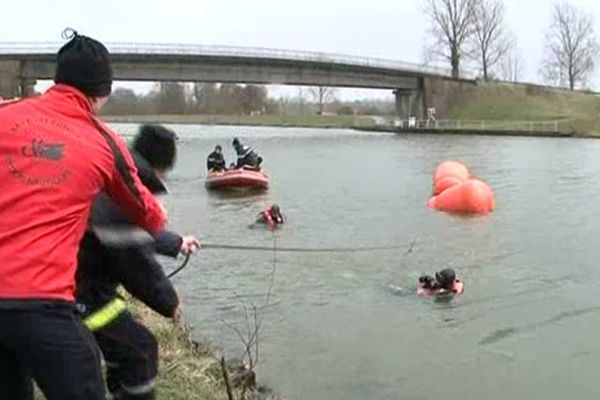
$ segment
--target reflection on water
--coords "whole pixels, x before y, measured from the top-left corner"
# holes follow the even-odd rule
[[[595,376],[600,344],[595,335],[600,327],[599,275],[596,264],[600,185],[600,148],[598,142],[582,140],[419,135],[405,136],[354,133],[346,131],[264,128],[176,126],[182,142],[178,166],[169,178],[171,223],[180,231],[198,233],[206,243],[273,246],[274,236],[266,229],[247,229],[258,212],[273,201],[281,205],[289,223],[276,233],[278,247],[354,247],[398,245],[398,249],[365,253],[277,253],[272,296],[262,331],[260,376],[292,399],[564,399],[596,399],[600,384]],[[274,254],[270,252],[228,251],[205,249],[175,281],[185,300],[187,316],[200,333],[227,350],[231,356],[239,356],[240,341],[225,323],[244,324],[243,302],[261,304],[270,283]],[[496,192],[497,211],[489,216],[466,218],[433,212],[425,207],[435,165],[446,158],[465,161],[476,175],[489,182]],[[272,179],[269,192],[247,197],[213,194],[204,189],[205,157],[217,143],[223,145],[228,162],[234,155],[229,143],[234,135],[245,139],[266,159],[264,164]],[[412,296],[419,275],[452,266],[467,285],[461,300],[443,305]],[[134,126],[117,126],[122,132],[133,132]],[[405,250],[414,241],[412,253]]]

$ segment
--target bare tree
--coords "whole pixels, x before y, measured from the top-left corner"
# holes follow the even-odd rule
[[[161,113],[172,114],[182,114],[186,108],[186,102],[185,87],[183,84],[175,82],[160,82],[158,85],[158,106]]]
[[[319,87],[310,88],[310,93],[313,98],[318,105],[318,110],[319,116],[323,114],[325,104],[331,102],[335,97],[335,89],[331,87],[317,86]]]
[[[272,306],[271,299],[273,292],[277,263],[277,238],[274,232],[273,237],[273,254],[272,265],[268,281],[269,282],[264,301],[261,307],[254,304],[248,305],[236,292],[234,294],[243,309],[246,329],[240,328],[235,324],[222,320],[223,323],[235,332],[242,343],[244,348],[242,359],[243,365],[239,369],[233,380],[236,386],[241,387],[240,400],[246,399],[246,393],[253,391],[256,387],[256,380],[255,369],[260,360],[260,334],[267,307]],[[232,400],[231,388],[227,382],[228,399]],[[222,359],[222,366],[224,377],[228,376]]]
[[[192,91],[193,102],[197,110],[203,112],[211,112],[216,98],[218,94],[218,86],[214,83],[202,83],[198,82],[193,84]]]
[[[301,116],[305,114],[305,96],[304,92],[303,87],[299,87],[298,90],[297,103],[298,101],[298,112]]]
[[[266,107],[268,96],[268,92],[265,86],[248,84],[243,88],[242,97],[242,103],[243,109],[245,114],[250,114],[254,111],[262,112]]]
[[[427,0],[425,10],[430,20],[431,25],[430,30],[432,42],[429,51],[437,58],[441,58],[450,62],[452,70],[452,76],[458,79],[460,71],[460,63],[467,50],[467,45],[469,40],[473,34],[473,24],[475,16],[475,11],[478,0]]]
[[[523,59],[521,54],[518,49],[514,47],[506,53],[500,62],[500,69],[501,77],[503,80],[515,83],[521,80],[523,72]]]
[[[277,102],[278,108],[278,113],[285,116],[289,112],[288,108],[289,106],[290,100],[289,96],[285,95],[278,98]]]
[[[546,37],[546,53],[542,67],[546,79],[550,82],[568,86],[573,91],[577,85],[585,85],[589,74],[593,71],[598,51],[598,44],[593,29],[593,20],[592,16],[568,3],[559,3],[554,6],[551,26]]]
[[[133,90],[125,88],[115,88],[112,93],[106,105],[102,110],[104,115],[135,115],[143,112],[140,98]]]
[[[478,0],[475,5],[473,23],[473,34],[471,39],[473,49],[471,55],[478,62],[482,72],[484,80],[489,81],[492,69],[501,61],[510,48],[511,42],[506,33],[504,21],[505,19],[505,8],[502,0]]]

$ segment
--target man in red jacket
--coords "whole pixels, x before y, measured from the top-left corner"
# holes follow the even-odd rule
[[[0,106],[0,391],[0,399],[33,399],[31,375],[49,400],[100,400],[105,398],[98,351],[91,335],[82,324],[74,304],[74,279],[78,247],[86,227],[92,201],[101,190],[105,190],[134,223],[154,234],[163,228],[166,218],[161,206],[140,182],[131,156],[122,140],[94,116],[105,103],[111,91],[112,75],[108,51],[100,42],[73,32],[71,40],[62,47],[57,55],[56,84],[43,95]]]

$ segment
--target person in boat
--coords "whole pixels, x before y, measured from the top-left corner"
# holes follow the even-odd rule
[[[256,222],[259,223],[268,225],[269,227],[273,229],[280,225],[284,224],[284,217],[279,206],[276,204],[274,204],[269,207],[260,213],[259,214],[256,219]]]
[[[455,293],[462,292],[462,282],[456,278],[456,272],[451,268],[445,268],[435,274],[435,279],[429,275],[424,275],[419,278],[419,290],[424,293],[434,294]]]
[[[218,171],[222,171],[226,169],[226,162],[222,153],[222,147],[219,145],[217,145],[214,150],[214,151],[210,153],[207,159],[207,168],[208,172]]]
[[[241,143],[238,138],[234,138],[233,142],[233,146],[236,152],[237,156],[237,161],[236,168],[243,168],[258,171],[260,170],[260,166],[263,160],[261,156],[257,155],[251,148]]]
[[[116,290],[121,284],[125,290],[156,312],[167,318],[180,318],[180,301],[175,289],[155,257],[154,252],[175,258],[180,253],[187,254],[195,251],[200,245],[194,236],[183,237],[171,231],[164,230],[153,236],[145,235],[129,223],[120,209],[102,193],[93,204],[90,225],[81,243],[76,278],[76,302],[88,329],[92,331],[106,362],[106,380],[108,390],[115,399],[146,400],[155,399],[154,386],[158,365],[158,344],[153,334],[127,311],[125,303]],[[141,182],[155,196],[166,193],[167,189],[160,178],[173,166],[176,154],[175,133],[161,126],[144,125],[134,140],[131,151]]]

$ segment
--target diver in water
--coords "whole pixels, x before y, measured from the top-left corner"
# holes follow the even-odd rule
[[[451,268],[445,268],[435,274],[435,278],[428,275],[424,275],[419,278],[419,294],[434,294],[436,295],[448,293],[452,293],[456,294],[460,293],[464,290],[464,286],[461,280],[457,279],[455,271]]]
[[[274,204],[269,207],[260,213],[258,215],[255,222],[258,223],[265,224],[269,225],[270,228],[274,229],[278,226],[284,223],[284,217],[279,206],[276,204]]]

